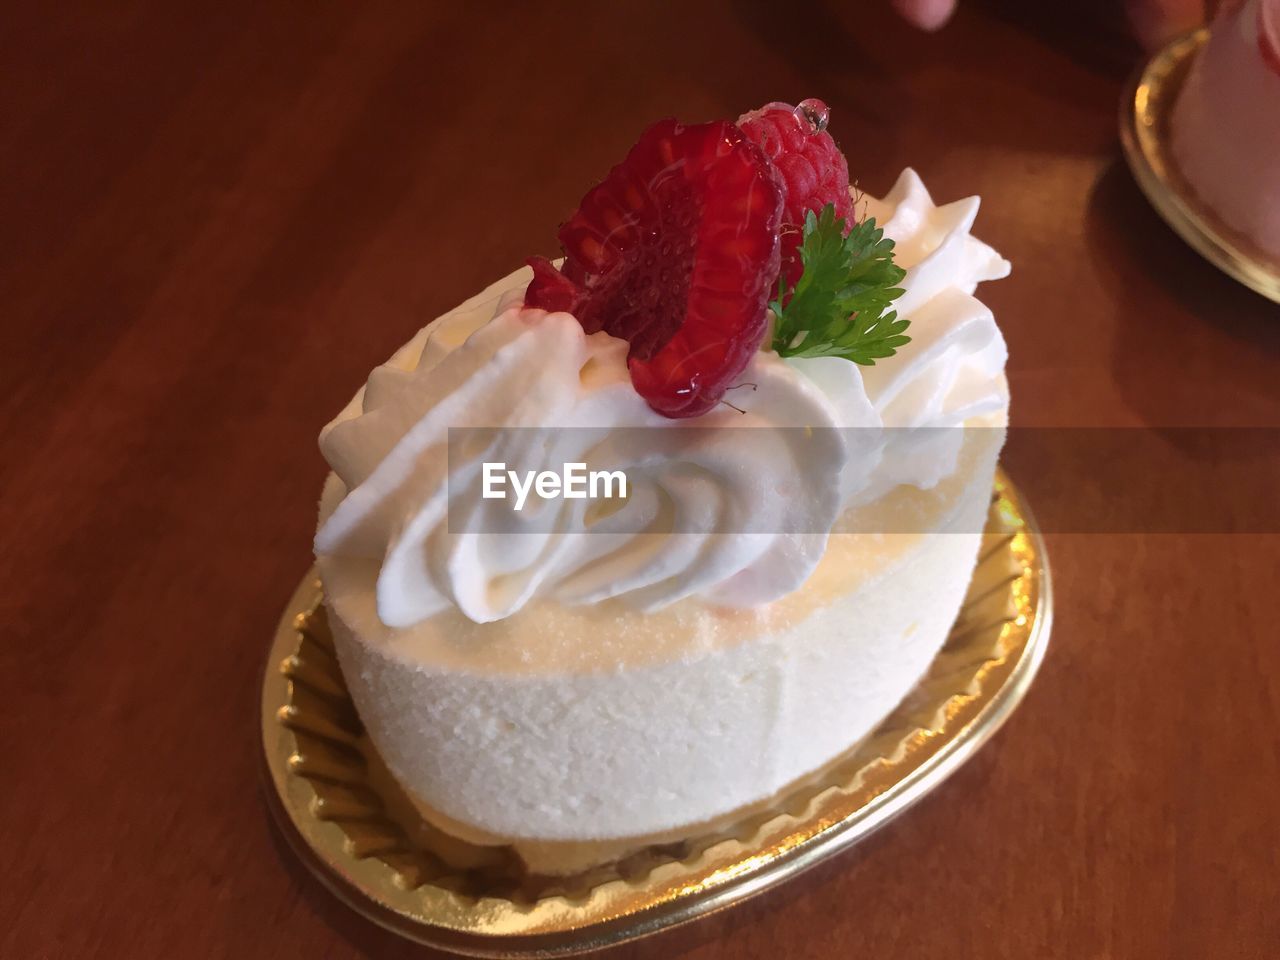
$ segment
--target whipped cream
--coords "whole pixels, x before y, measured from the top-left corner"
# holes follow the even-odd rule
[[[1010,265],[968,232],[978,209],[977,197],[936,208],[916,173],[907,169],[883,202],[866,198],[867,210],[897,243],[896,260],[907,271],[897,312],[911,320],[911,342],[893,358],[866,369],[839,358],[784,360],[771,351],[759,351],[722,407],[694,420],[674,421],[654,413],[632,388],[626,365],[627,343],[602,332],[587,336],[572,315],[524,309],[522,295],[532,273],[523,268],[425,328],[370,377],[366,385],[320,436],[320,448],[346,492],[316,533],[316,553],[375,564],[378,618],[389,627],[408,627],[453,606],[476,623],[504,619],[535,600],[591,605],[614,597],[641,611],[654,611],[688,597],[732,608],[771,602],[797,589],[815,569],[841,512],[904,483],[927,489],[954,471],[963,431],[910,431],[885,428],[954,427],[1006,406],[1004,342],[989,310],[972,296],[977,283],[1007,275]],[[627,500],[608,513],[583,500],[544,501],[519,513],[481,495],[483,462],[532,460],[585,463],[590,470],[624,470],[630,487]],[[801,426],[813,430],[757,430],[748,442],[734,442],[736,429]],[[450,429],[504,428],[470,433],[451,444]]]

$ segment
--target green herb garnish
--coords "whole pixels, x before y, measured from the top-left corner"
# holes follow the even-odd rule
[[[848,235],[844,235],[845,221],[835,215],[834,204],[827,204],[818,216],[811,211],[806,216],[800,253],[804,271],[784,307],[785,279],[780,279],[777,299],[769,304],[775,316],[772,346],[783,357],[816,357],[837,356],[865,366],[892,355],[911,339],[903,334],[910,321],[897,318],[896,311],[885,311],[905,291],[897,286],[906,273],[893,262],[894,241],[885,237],[873,217],[854,224]]]

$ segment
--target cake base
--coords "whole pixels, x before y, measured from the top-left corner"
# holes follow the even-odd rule
[[[1194,249],[1228,275],[1271,300],[1280,302],[1280,263],[1247,238],[1230,228],[1210,207],[1203,202],[1179,171],[1171,150],[1169,118],[1192,62],[1208,38],[1208,29],[1201,29],[1173,41],[1138,70],[1121,99],[1119,125],[1126,160],[1140,188],[1161,217]]]
[[[813,776],[731,825],[642,849],[621,859],[555,878],[530,875],[509,848],[470,845],[426,824],[386,773],[360,726],[333,654],[315,577],[309,573],[286,608],[270,654],[263,684],[262,719],[269,801],[281,828],[304,861],[339,897],[370,919],[413,940],[477,957],[564,956],[633,939],[744,899],[784,880],[866,836],[943,781],[996,730],[1024,695],[1043,654],[1050,624],[1051,596],[1042,542],[1025,507],[1006,479],[998,476],[979,563],[959,618],[925,678],[871,736]]]

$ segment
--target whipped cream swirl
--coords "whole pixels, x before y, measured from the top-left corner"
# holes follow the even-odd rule
[[[838,358],[784,360],[768,350],[756,354],[727,405],[691,421],[668,420],[652,411],[630,385],[625,342],[601,332],[588,336],[570,314],[525,309],[521,298],[531,272],[522,269],[428,326],[371,374],[365,387],[321,434],[320,446],[345,494],[317,530],[317,556],[375,564],[378,615],[390,627],[407,627],[453,605],[477,623],[503,619],[535,600],[588,605],[612,598],[647,612],[689,597],[724,606],[756,606],[797,590],[819,563],[829,532],[845,506],[866,501],[903,482],[929,488],[954,470],[962,431],[925,431],[926,442],[884,427],[953,426],[1006,407],[1004,343],[989,311],[971,295],[978,282],[1007,275],[1009,264],[968,233],[978,207],[977,197],[936,208],[918,177],[907,169],[884,201],[867,200],[868,210],[897,242],[896,261],[908,271],[897,309],[910,320],[912,341],[895,357],[867,369]],[[483,462],[527,463],[535,460],[626,472],[628,499],[605,511],[585,500],[543,500],[521,513],[481,496]],[[752,432],[750,443],[735,440],[736,430],[761,427],[815,428]],[[450,429],[503,428],[471,431],[451,445]]]

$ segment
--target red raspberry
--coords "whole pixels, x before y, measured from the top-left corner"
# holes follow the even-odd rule
[[[787,189],[783,218],[781,249],[782,274],[789,290],[799,280],[803,268],[798,254],[806,212],[819,213],[827,203],[834,204],[836,216],[845,220],[846,231],[853,226],[847,160],[826,129],[830,111],[822,100],[808,99],[795,108],[785,103],[772,103],[742,116],[737,123],[749,139],[760,145],[780,171]]]
[[[670,119],[649,126],[623,162],[584,197],[580,207],[557,234],[567,257],[560,272],[542,257],[530,260],[535,275],[524,296],[528,306],[573,312],[588,334],[603,330],[630,343],[628,363],[634,387],[655,411],[672,418],[693,417],[711,410],[747,365],[767,332],[767,304],[775,292],[779,268],[779,234],[784,188],[773,165],[736,125],[726,121],[687,126]]]

